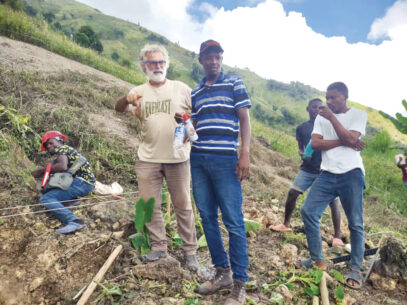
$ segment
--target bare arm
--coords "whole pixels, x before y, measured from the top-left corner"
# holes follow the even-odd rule
[[[251,129],[249,111],[248,107],[238,108],[237,112],[240,122],[241,145],[239,158],[235,173],[238,174],[238,180],[241,181],[249,177],[250,153]]]
[[[125,112],[127,110],[129,103],[127,100],[127,96],[123,96],[116,100],[115,105],[115,110],[118,112]]]
[[[298,152],[301,157],[302,157],[302,156],[304,153],[305,146],[304,143],[301,142],[297,140],[298,148]]]
[[[342,145],[353,147],[356,145],[359,140],[361,133],[357,131],[349,130],[343,127],[343,126],[337,119],[329,108],[325,106],[321,106],[319,114],[323,117],[330,121],[334,128],[336,132],[336,133],[343,144]]]
[[[68,159],[66,155],[59,155],[57,158],[55,163],[53,165],[52,163],[51,173],[64,172],[68,170]],[[35,178],[41,178],[45,171],[45,166],[44,168],[40,168],[36,170],[31,173]]]
[[[316,134],[312,134],[311,138],[312,140],[311,145],[314,150],[328,150],[337,147],[342,146],[341,140],[324,140],[322,136],[323,135]]]

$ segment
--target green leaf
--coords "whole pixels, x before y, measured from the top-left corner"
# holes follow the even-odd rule
[[[284,303],[284,298],[281,294],[274,292],[273,292],[270,297],[269,302],[273,305],[283,305]]]
[[[244,219],[245,223],[245,228],[246,232],[249,232],[258,230],[261,226],[262,225],[258,222],[252,220]]]
[[[345,284],[345,280],[343,275],[338,271],[334,269],[333,270],[332,268],[331,273],[335,278],[337,281],[343,284]]]
[[[343,289],[341,286],[338,286],[335,291],[335,298],[338,300],[343,300],[345,296]]]
[[[0,219],[0,224],[1,226],[4,222],[4,220],[2,219]]]
[[[137,232],[142,232],[145,224],[145,200],[142,198],[140,198],[136,203],[136,213],[134,219],[135,217],[135,227]]]
[[[316,284],[319,284],[321,280],[323,275],[323,271],[320,269],[319,268],[316,272],[315,281]]]
[[[154,212],[155,200],[152,196],[147,202],[145,205],[145,220],[144,224],[146,223],[150,223],[152,220],[152,216]]]
[[[314,296],[318,296],[320,293],[319,287],[311,283],[310,282],[310,286],[308,286],[304,287],[304,290],[307,295],[311,297]]]
[[[142,233],[138,232],[139,233],[134,234],[130,236],[129,235],[129,240],[130,240],[133,246],[136,250],[140,248],[146,241],[145,237]]]
[[[197,243],[197,247],[198,249],[202,248],[207,247],[207,243],[205,235],[202,235],[199,239]]]
[[[320,290],[319,287],[312,283],[310,283],[310,287],[314,294],[312,294],[316,296],[320,294]]]
[[[290,290],[294,288],[294,285],[290,283],[286,283],[285,286]]]

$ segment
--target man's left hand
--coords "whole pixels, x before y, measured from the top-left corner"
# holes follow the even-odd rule
[[[240,155],[237,166],[235,172],[238,176],[238,180],[241,181],[248,178],[249,176],[249,163],[250,165],[249,157],[249,153],[245,152],[244,152],[240,154]]]

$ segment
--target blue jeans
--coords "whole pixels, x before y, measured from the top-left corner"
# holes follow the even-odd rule
[[[245,225],[242,210],[242,196],[241,185],[235,172],[237,161],[237,157],[218,157],[198,155],[192,155],[190,160],[194,199],[202,220],[202,224],[210,253],[212,258],[212,262],[215,267],[221,267],[225,268],[229,266],[228,257],[223,245],[218,219],[218,211],[221,210],[223,222],[227,229],[229,234],[229,253],[233,279],[248,282],[248,276],[246,272],[248,268],[248,257]]]
[[[360,270],[362,266],[364,254],[364,235],[363,212],[363,192],[365,185],[365,181],[364,176],[361,170],[357,168],[343,174],[333,174],[323,170],[312,185],[301,211],[304,222],[309,251],[310,251],[312,261],[324,261],[322,248],[322,244],[320,232],[320,219],[324,210],[338,195],[341,202],[348,220],[348,226],[350,231],[351,243],[351,255],[350,268],[356,270]]]
[[[64,207],[64,206],[60,201],[70,200],[85,196],[89,194],[94,188],[95,186],[79,178],[74,178],[73,182],[68,190],[64,190],[56,188],[52,189],[41,196],[40,201],[46,209],[50,210],[55,209],[60,209],[51,211],[62,223],[67,223],[80,219],[69,209]],[[70,204],[70,202],[67,202],[66,205]]]

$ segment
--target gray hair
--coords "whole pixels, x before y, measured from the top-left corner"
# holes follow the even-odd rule
[[[169,67],[169,59],[168,52],[165,47],[161,46],[163,45],[151,44],[147,44],[141,49],[139,58],[139,62],[142,69],[143,69],[145,65],[145,61],[147,60],[147,56],[149,53],[160,52],[162,53],[166,62],[166,67]]]

